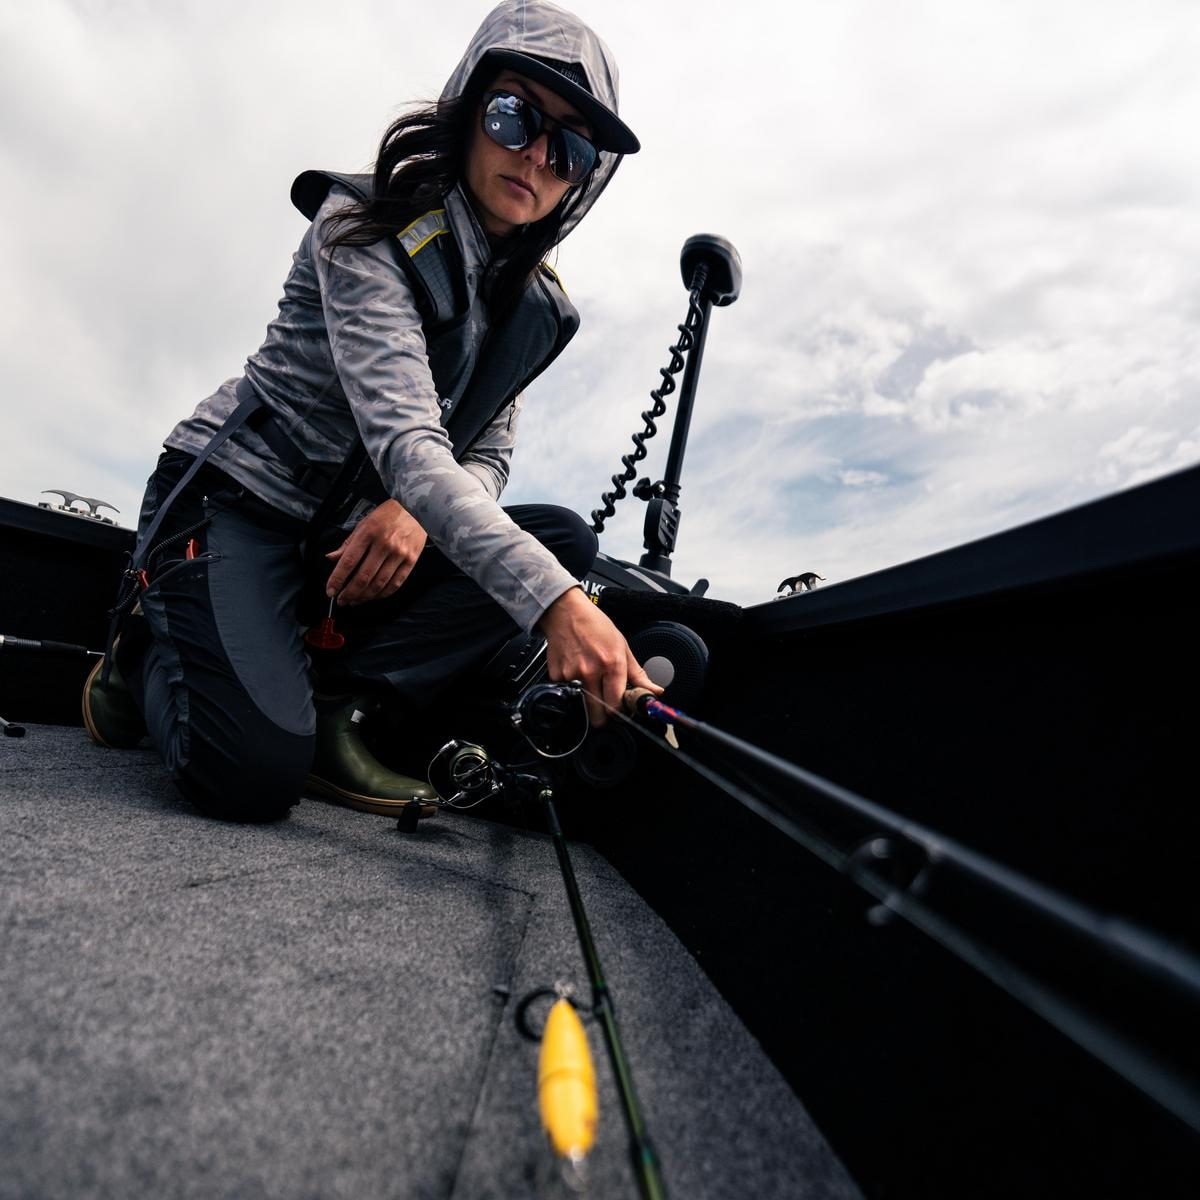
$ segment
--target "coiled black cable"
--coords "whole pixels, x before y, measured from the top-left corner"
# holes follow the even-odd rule
[[[686,353],[691,349],[704,318],[700,300],[708,275],[707,267],[702,264],[696,268],[689,296],[689,306],[685,321],[677,326],[680,337],[670,349],[671,360],[667,367],[661,368],[662,384],[650,393],[654,405],[640,414],[646,428],[632,435],[633,452],[622,456],[623,472],[612,476],[613,490],[601,495],[602,508],[591,511],[592,530],[597,533],[603,532],[606,520],[615,513],[615,502],[627,496],[625,484],[635,479],[637,472],[636,464],[645,459],[648,453],[644,443],[658,432],[656,421],[667,412],[665,398],[677,389],[674,377],[684,369]]]

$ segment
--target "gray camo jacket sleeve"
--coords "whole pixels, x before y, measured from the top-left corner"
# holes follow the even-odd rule
[[[512,403],[504,408],[483,431],[459,461],[466,470],[478,478],[488,492],[495,500],[499,498],[508,480],[512,454],[515,447],[517,425],[523,397],[517,396]]]
[[[531,629],[550,604],[577,582],[533,536],[524,532],[503,512],[496,500],[507,477],[513,428],[499,428],[500,418],[492,422],[465,467],[454,460],[451,441],[441,423],[436,389],[430,372],[421,322],[411,289],[385,243],[364,247],[340,247],[331,255],[323,244],[322,225],[329,201],[313,226],[313,259],[318,278],[329,341],[338,376],[363,442],[387,489],[422,525],[432,542],[503,607],[522,629]]]

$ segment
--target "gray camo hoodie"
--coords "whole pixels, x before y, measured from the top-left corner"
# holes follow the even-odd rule
[[[324,218],[352,199],[336,187],[302,238],[263,345],[248,361],[244,373],[296,445],[314,462],[342,463],[360,435],[387,489],[424,527],[433,543],[498,602],[523,629],[531,629],[549,605],[577,582],[538,541],[512,523],[497,502],[508,476],[520,401],[505,409],[456,462],[442,420],[458,397],[439,397],[430,372],[424,334],[413,293],[386,244],[328,252],[323,235]],[[495,47],[582,65],[592,94],[617,112],[617,67],[606,45],[575,16],[543,0],[508,0],[489,13],[445,87],[443,99],[459,95],[486,51]],[[242,428],[214,453],[212,461],[247,489],[284,512],[308,521],[318,500],[298,487],[267,445],[253,431]],[[487,331],[487,312],[479,293],[491,248],[460,186],[445,199],[446,213],[462,256],[472,329],[480,344]],[[166,446],[198,454],[236,405],[237,377],[227,381],[168,436]],[[577,224],[610,180],[620,157],[604,151],[592,182],[564,224],[564,235]]]

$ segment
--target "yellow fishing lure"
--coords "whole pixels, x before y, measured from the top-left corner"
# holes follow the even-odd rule
[[[598,1115],[598,1107],[595,1071],[583,1025],[571,1004],[560,997],[550,1010],[543,1034],[539,1056],[538,1081],[539,1107],[543,1126],[557,1155],[577,1162],[586,1156],[594,1144]]]

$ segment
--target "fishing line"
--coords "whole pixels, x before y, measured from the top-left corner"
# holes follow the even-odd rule
[[[1188,956],[1165,944],[1151,945],[1144,931],[1099,915],[1003,866],[785,760],[676,710],[645,693],[634,701],[648,718],[679,725],[749,758],[905,838],[925,856],[925,863],[910,882],[898,884],[881,877],[870,868],[870,852],[889,839],[869,838],[849,853],[809,830],[781,808],[779,799],[748,790],[652,732],[590,691],[588,695],[643,738],[764,819],[878,900],[876,925],[894,913],[1003,990],[1191,1128],[1200,1132],[1200,1087],[1171,1062],[1139,1046],[1104,1020],[967,932],[919,898],[936,867],[950,866],[999,894],[1139,969],[1174,983],[1194,1003],[1200,995],[1200,971]]]

